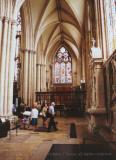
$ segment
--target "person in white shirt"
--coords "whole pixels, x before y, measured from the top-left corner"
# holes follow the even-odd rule
[[[37,128],[37,124],[38,118],[39,113],[37,109],[37,103],[34,103],[34,105],[31,111],[31,116],[33,129],[35,130]]]
[[[55,113],[54,106],[55,106],[53,102],[50,107],[49,105],[49,114],[53,115],[54,117]]]
[[[47,112],[49,112],[49,116],[50,120],[48,126],[48,132],[50,132],[52,127],[53,127],[55,131],[57,130],[55,121],[54,120],[55,112],[54,108],[55,104],[53,101],[49,107],[49,111]]]

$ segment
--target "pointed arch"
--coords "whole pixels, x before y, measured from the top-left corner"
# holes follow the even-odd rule
[[[19,11],[21,7],[24,3],[26,0],[16,0],[18,1],[14,2],[15,4],[14,5],[13,18],[14,19],[18,18],[17,17],[17,14]]]

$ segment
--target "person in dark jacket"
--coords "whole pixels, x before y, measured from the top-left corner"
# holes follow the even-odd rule
[[[52,126],[55,131],[57,130],[55,121],[54,120],[55,112],[54,108],[55,104],[56,103],[52,102],[51,105],[50,105],[48,110],[49,114],[49,118],[50,118],[48,126],[48,133],[49,131],[50,133]]]

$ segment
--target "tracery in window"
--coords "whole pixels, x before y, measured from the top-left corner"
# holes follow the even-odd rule
[[[72,83],[72,59],[70,55],[66,49],[65,47],[61,47],[56,54],[54,59],[53,74],[53,83],[58,84],[65,84]]]

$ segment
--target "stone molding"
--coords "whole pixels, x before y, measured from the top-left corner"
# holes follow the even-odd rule
[[[98,107],[100,108],[88,108],[86,112],[89,114],[97,115],[98,114],[106,114],[106,109],[102,107]]]
[[[8,22],[9,20],[9,18],[7,17],[3,17],[2,21],[4,22]]]
[[[36,64],[36,66],[45,66],[46,67],[48,65],[44,64],[38,64],[40,63]]]
[[[10,23],[16,25],[17,23],[18,22],[14,19],[12,19],[8,17],[4,16],[5,17],[0,17],[0,21],[4,22],[2,23],[7,22],[12,22]]]
[[[20,47],[20,50],[21,52],[27,54],[25,53],[31,54],[35,54],[36,52],[36,51],[28,49],[21,49]]]

